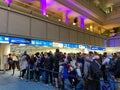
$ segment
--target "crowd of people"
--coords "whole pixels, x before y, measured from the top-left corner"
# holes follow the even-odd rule
[[[13,74],[14,76],[15,68],[17,65],[17,69],[20,70],[20,79],[24,79],[24,78],[37,82],[42,81],[46,84],[48,85],[49,84],[53,85],[57,88],[56,89],[62,88],[60,89],[65,90],[65,80],[68,80],[69,82],[69,86],[72,90],[73,87],[75,90],[120,90],[120,85],[117,83],[120,82],[120,52],[119,52],[112,54],[107,54],[106,52],[103,54],[99,54],[96,52],[91,52],[91,50],[88,54],[82,53],[71,53],[67,54],[62,52],[58,49],[57,48],[55,53],[49,52],[38,52],[30,56],[31,55],[28,55],[26,51],[20,56],[22,57],[15,57],[15,55],[9,54],[8,59],[9,69],[13,68]]]

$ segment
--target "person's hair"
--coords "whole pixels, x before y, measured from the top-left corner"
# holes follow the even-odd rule
[[[9,56],[13,55],[11,54],[10,52]]]
[[[79,62],[77,62],[76,61],[75,66],[78,66]]]
[[[56,49],[56,52],[59,52],[59,49]]]
[[[91,52],[90,50],[89,54],[93,54],[92,50]]]
[[[76,58],[76,57],[73,53],[72,58],[74,61]]]
[[[120,54],[120,52],[117,52],[117,54]]]
[[[38,52],[34,55],[38,56],[40,53]]]

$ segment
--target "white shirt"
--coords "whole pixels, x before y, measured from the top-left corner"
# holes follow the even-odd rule
[[[17,57],[15,56],[11,56],[13,57],[13,61],[18,61]]]
[[[81,71],[78,67],[76,70],[76,71],[79,77],[82,77]]]
[[[76,68],[76,64],[75,66],[76,60],[72,60],[70,63],[70,65],[74,67],[75,68]]]
[[[110,59],[109,58],[105,58],[103,62],[102,63],[103,66],[104,64],[107,69],[109,66]]]
[[[108,64],[109,64],[110,59],[109,58],[105,58],[103,62],[102,63],[103,65]]]

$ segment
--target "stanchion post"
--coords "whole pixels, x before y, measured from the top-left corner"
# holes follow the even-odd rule
[[[6,64],[4,64],[4,68],[3,73],[4,75],[6,71]]]

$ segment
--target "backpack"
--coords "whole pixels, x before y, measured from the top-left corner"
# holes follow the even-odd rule
[[[102,90],[111,90],[110,85],[109,83],[103,83],[102,88]]]
[[[115,67],[115,63],[114,60],[110,59],[109,64],[109,69],[110,71],[114,71]]]
[[[102,73],[100,67],[99,69],[99,65],[94,61],[90,62],[90,66],[89,70],[90,68],[89,72],[90,70],[89,74],[90,73],[92,78],[95,79],[99,79],[100,78]]]
[[[64,78],[67,79],[68,79],[68,69],[66,64],[62,65],[64,66],[63,75]]]

